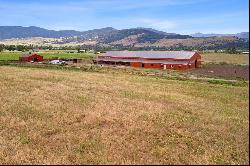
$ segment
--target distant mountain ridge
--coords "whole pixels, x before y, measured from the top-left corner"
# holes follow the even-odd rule
[[[36,37],[53,38],[68,37],[72,37],[76,36],[85,39],[95,39],[103,41],[110,40],[118,40],[122,38],[126,37],[130,35],[137,35],[143,33],[144,33],[150,36],[146,39],[149,39],[155,36],[155,40],[170,36],[170,38],[184,38],[191,37],[191,36],[172,33],[168,33],[161,31],[156,30],[149,28],[135,28],[119,30],[109,27],[99,29],[95,29],[86,31],[64,30],[56,31],[33,26],[28,27],[16,26],[0,26],[0,40],[2,39],[21,38]]]
[[[11,45],[14,43],[23,44],[34,44],[37,40],[40,41],[40,45],[48,44],[57,46],[68,45],[75,46],[79,45],[84,46],[98,47],[119,49],[121,48],[128,49],[126,48],[155,49],[165,48],[172,49],[219,49],[225,49],[229,47],[235,47],[246,50],[249,49],[249,32],[243,32],[235,34],[206,34],[198,33],[190,35],[184,35],[173,33],[169,33],[157,30],[150,28],[145,28],[141,27],[126,29],[118,30],[114,28],[110,27],[85,31],[65,30],[55,31],[33,26],[28,27],[16,26],[0,26],[0,44],[4,44]],[[33,39],[38,37],[44,39]],[[47,39],[52,38],[54,39]]]
[[[249,32],[239,32],[241,33],[231,34],[212,34],[214,33],[208,34],[198,33],[192,34],[189,36],[196,37],[216,37],[231,36],[235,36],[239,38],[249,39]]]
[[[108,40],[108,38],[111,38],[115,40],[118,40],[122,38],[127,37],[130,35],[137,35],[141,33],[144,33],[148,35],[147,39],[150,39],[151,37],[155,37],[155,41],[156,39],[169,38],[175,38],[180,39],[178,38],[199,37],[212,37],[217,36],[215,37],[230,36],[235,36],[240,38],[249,39],[249,32],[244,32],[233,34],[209,34],[197,33],[189,35],[182,35],[174,33],[169,33],[162,31],[157,30],[150,28],[145,28],[141,27],[128,29],[118,30],[114,28],[110,27],[103,28],[99,29],[95,29],[86,31],[66,30],[58,30],[60,31],[50,30],[34,26],[27,27],[17,26],[0,26],[0,40],[4,39],[17,38],[40,37],[48,38],[73,37],[75,36],[80,37],[84,39],[93,39]]]
[[[81,35],[81,32],[76,31],[72,30],[60,30],[62,31],[48,30],[43,28],[32,26],[28,27],[16,26],[0,26],[0,39],[20,38],[35,37],[41,37],[54,38],[65,37],[76,36]]]

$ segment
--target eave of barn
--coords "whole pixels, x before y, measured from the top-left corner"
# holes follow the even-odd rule
[[[110,58],[98,58],[97,61],[113,62],[133,62],[144,63],[159,64],[184,64],[193,63],[194,61],[187,60],[177,61],[171,60],[173,61],[169,60],[154,60],[138,59],[126,59]]]
[[[134,58],[139,58],[156,59],[163,59],[161,58],[170,59],[189,59],[197,52],[191,51],[110,51],[100,55],[104,57],[122,58],[129,58],[127,57]]]

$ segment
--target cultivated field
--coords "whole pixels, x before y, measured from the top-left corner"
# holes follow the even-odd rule
[[[206,82],[190,81],[167,80],[163,78],[148,77],[135,75],[74,71],[0,66],[0,148],[0,164],[7,164],[249,164],[249,136],[249,98],[248,86],[237,86],[210,84]]]
[[[230,80],[242,80],[249,81],[249,65],[240,65],[222,64],[207,64],[205,65],[204,65],[200,68],[198,68],[194,70],[188,71],[189,72],[196,75],[203,77],[218,78],[220,78]]]

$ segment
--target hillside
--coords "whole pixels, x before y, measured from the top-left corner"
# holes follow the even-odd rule
[[[135,28],[118,30],[111,27],[109,27],[80,32],[80,31],[69,30],[55,31],[32,26],[33,27],[7,26],[0,26],[0,44],[11,45],[13,44],[18,45],[50,45],[58,47],[63,46],[79,46],[77,45],[96,47],[109,48],[126,49],[131,48],[135,49],[139,48],[156,49],[226,49],[229,47],[235,47],[238,49],[246,50],[249,49],[249,45],[248,32],[244,33],[239,33],[236,35],[229,34],[221,35],[216,34],[208,35],[201,34],[188,35],[184,35],[173,33],[169,33],[148,28]]]
[[[200,33],[191,34],[192,37],[217,37],[230,36],[234,36],[239,38],[248,39],[249,39],[249,32],[240,32],[242,33],[230,34],[212,34],[214,33],[210,34],[206,34]]]
[[[0,26],[0,39],[20,38],[35,37],[55,38],[66,37],[77,36],[81,35],[81,32],[76,31],[72,30],[61,30],[63,31],[48,30],[46,29],[33,26],[28,27],[14,26]]]
[[[131,35],[146,34],[142,37],[141,41],[145,39],[154,41],[158,39],[167,38],[184,38],[191,37],[191,36],[168,33],[148,28],[135,28],[119,30],[109,27],[99,29],[95,29],[87,31],[79,32],[81,31],[67,30],[56,31],[54,30],[48,30],[46,29],[33,26],[28,27],[14,26],[0,26],[0,39],[22,38],[36,37],[53,38],[63,38],[78,37],[78,39],[82,39],[87,40],[91,39],[93,40],[97,40],[101,42],[107,43],[122,39]]]
[[[236,38],[238,37],[230,37],[226,36],[224,37],[217,37],[201,38],[197,38],[177,39],[162,39],[152,44],[148,43],[144,43],[135,45],[135,47],[167,47],[174,48],[178,47],[191,48],[195,47],[197,49],[223,49],[229,47],[245,48],[249,48],[248,45],[249,42],[247,40]]]

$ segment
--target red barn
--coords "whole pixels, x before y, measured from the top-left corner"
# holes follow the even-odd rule
[[[188,51],[111,51],[103,54],[96,59],[99,64],[109,64],[124,65],[136,67],[153,68],[171,69],[180,70],[184,70],[193,69],[201,66],[201,57],[198,52]]]
[[[24,55],[19,57],[19,60],[22,61],[35,61],[33,62],[43,61],[43,56],[37,54],[34,54],[30,55]]]

